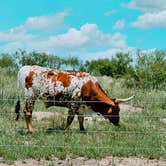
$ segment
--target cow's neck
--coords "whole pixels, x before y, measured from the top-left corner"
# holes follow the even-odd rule
[[[103,115],[106,115],[109,109],[110,109],[110,105],[107,104],[102,102],[91,102],[87,104],[87,105],[91,107],[91,108],[94,112],[98,112]]]

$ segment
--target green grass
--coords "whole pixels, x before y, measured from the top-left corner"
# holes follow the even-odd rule
[[[102,78],[99,78],[103,87],[111,97],[127,97],[134,94],[135,97],[131,104],[142,106],[144,107],[144,111],[140,113],[136,112],[126,113],[121,112],[121,116],[120,127],[115,127],[107,121],[101,121],[99,122],[94,119],[93,123],[91,124],[85,122],[86,133],[80,133],[77,120],[72,124],[70,133],[66,134],[62,130],[66,122],[65,114],[67,115],[66,109],[57,107],[53,107],[46,110],[41,102],[37,102],[34,111],[52,111],[61,112],[65,116],[58,119],[52,118],[46,118],[41,121],[33,120],[35,128],[35,134],[28,134],[26,128],[25,121],[22,113],[22,116],[18,122],[14,122],[14,108],[17,97],[16,82],[16,74],[9,74],[7,75],[5,70],[1,70],[0,75],[0,82],[1,86],[0,93],[0,104],[1,104],[0,111],[0,157],[2,157],[6,160],[11,160],[31,158],[39,159],[43,158],[48,159],[55,157],[64,158],[68,155],[72,157],[82,156],[90,158],[101,158],[107,156],[142,156],[150,158],[159,158],[161,157],[166,158],[166,133],[165,129],[166,123],[162,122],[161,119],[166,118],[166,104],[163,102],[166,101],[166,96],[164,91],[135,89],[127,89],[124,85],[124,80],[114,80],[111,82],[104,82]],[[106,78],[107,81],[110,78]],[[14,98],[15,100],[9,100]]]

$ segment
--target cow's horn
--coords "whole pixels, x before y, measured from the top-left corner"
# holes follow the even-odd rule
[[[125,102],[129,101],[135,97],[133,96],[130,97],[125,99],[115,99],[115,102],[118,103]]]

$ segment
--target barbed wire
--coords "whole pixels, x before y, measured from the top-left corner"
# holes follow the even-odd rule
[[[82,114],[79,115],[79,117],[90,118],[94,119],[95,121],[95,118],[100,119],[104,119],[105,116],[107,118],[112,117],[138,117],[139,115],[143,118],[151,118],[159,119],[161,118],[165,120],[166,122],[166,111],[165,114],[161,116],[159,115],[147,115],[150,113],[146,113],[142,115],[144,116],[143,117],[141,116],[142,114],[139,114],[141,111],[136,111],[138,114],[130,114],[130,113],[134,113],[134,111],[130,111],[130,109],[128,109],[129,113],[125,113],[127,112],[125,111],[124,110],[125,114],[124,115],[122,110],[121,112],[123,113],[119,115],[111,115],[105,114],[101,114],[98,112],[90,111],[86,111]],[[33,111],[32,114],[32,118],[37,118],[38,114],[40,115],[41,114],[44,119],[44,115],[46,115],[47,118],[52,117],[56,117],[60,118],[58,117],[67,118],[68,116],[68,112],[69,111],[62,111],[60,114],[60,112],[56,110],[56,111],[52,112],[54,111]],[[4,115],[6,116],[10,115],[14,117],[18,114],[14,112],[14,107],[12,112],[0,112],[0,115]],[[24,117],[25,114],[22,109],[20,113],[19,111],[19,114],[21,117]],[[69,116],[74,116],[79,114],[75,113],[77,114],[70,114]],[[48,113],[48,117],[47,115]]]
[[[45,99],[29,99],[32,101],[38,101],[47,102],[62,103],[67,103],[71,102],[74,103],[72,102],[77,103],[77,102],[80,103],[92,103],[90,102],[94,103],[96,102],[99,103],[104,103],[104,101],[97,101],[93,100],[95,101],[85,100],[68,100],[62,101],[56,100],[52,99],[54,100],[48,99],[49,100]],[[142,103],[146,103],[144,104],[149,103],[166,103],[166,99],[162,99],[164,98],[161,99],[157,101],[156,100],[154,101],[148,101],[142,102],[142,100],[137,100],[139,99],[134,100],[133,98],[133,100],[138,102],[140,101]],[[16,101],[14,100],[18,100],[18,98],[0,98],[0,100],[5,100],[3,101],[9,100],[9,101],[11,100]],[[28,98],[22,98],[21,101],[23,101],[27,99]],[[133,101],[128,101],[125,103],[133,103]]]
[[[71,146],[73,147],[65,145],[60,146],[50,145],[34,145],[30,143],[31,144],[26,143],[28,144],[13,144],[15,145],[11,144],[0,144],[0,147],[28,147],[33,148],[31,147],[37,148],[35,147],[40,148],[49,148],[53,149],[60,148],[70,148],[68,149],[72,148],[75,149],[73,148],[78,149],[114,149],[116,148],[118,150],[123,150],[121,149],[125,150],[123,149],[128,150],[132,150],[136,149],[139,150],[137,149],[145,150],[152,149],[150,150],[154,149],[153,150],[165,151],[165,148],[157,147],[141,147],[143,146],[137,147],[139,146],[135,147],[127,147],[123,148],[125,147],[115,146],[117,147],[113,146],[115,147],[109,146]]]
[[[166,132],[164,131],[152,131],[154,132],[148,131],[119,131],[103,130],[87,130],[83,131],[77,130],[71,129],[73,130],[69,130],[67,133],[68,134],[78,133],[91,134],[95,133],[100,134],[106,133],[106,134],[110,133],[109,134],[135,134],[139,135],[137,134],[142,134],[152,136],[148,134],[155,134],[153,133],[160,135],[166,136]],[[66,134],[66,132],[62,129],[61,130],[59,129],[35,129],[35,132],[43,132],[43,131],[47,133],[52,132]],[[13,127],[14,128],[16,129],[8,129],[7,132],[11,131],[22,132],[27,132],[27,129],[26,128],[22,129],[17,128]],[[6,130],[4,129],[0,129],[0,132],[5,132]]]
[[[95,120],[95,118],[100,119],[104,119],[105,116],[107,118],[112,117],[120,117],[118,116],[123,117],[138,117],[138,114],[134,115],[133,114],[129,114],[113,115],[105,115],[99,114],[95,112],[90,112],[90,110],[87,114],[87,112],[83,115],[79,115],[79,117],[83,117],[86,118],[90,117]],[[50,113],[52,114],[48,116],[51,117],[59,117],[66,118],[68,117],[67,111],[65,116],[65,114],[59,114],[59,112],[41,112],[35,111],[33,112],[32,113],[32,119],[33,117],[33,113],[35,114],[34,118],[36,118],[37,114],[36,116],[36,113],[43,114],[41,113],[45,114]],[[143,118],[152,118],[159,119],[161,118],[165,120],[166,122],[166,112],[164,116],[159,116],[147,115],[143,115]],[[9,115],[14,116],[17,114],[14,111],[12,112],[0,112],[0,115]],[[18,113],[23,117],[24,117],[25,113],[23,112]],[[70,114],[69,116],[74,116],[78,114],[76,114]],[[43,117],[44,119],[44,114]],[[47,115],[46,117],[48,118]]]

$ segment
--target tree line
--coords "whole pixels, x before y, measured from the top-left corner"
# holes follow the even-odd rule
[[[65,58],[51,54],[35,52],[27,52],[24,50],[19,50],[12,54],[4,53],[0,54],[0,68],[4,68],[13,71],[17,71],[21,66],[28,65],[38,65],[46,67],[54,68],[59,69],[66,69],[70,68],[70,69],[88,72],[96,76],[104,76],[102,75],[110,76],[117,79],[120,78],[124,78],[126,81],[126,85],[130,87],[137,87],[150,88],[165,89],[166,77],[166,51],[161,50],[157,50],[153,52],[149,53],[144,53],[138,50],[134,58],[131,55],[131,53],[124,53],[120,52],[115,54],[116,55],[109,59],[107,58],[88,61],[82,61],[76,57],[71,57]]]

